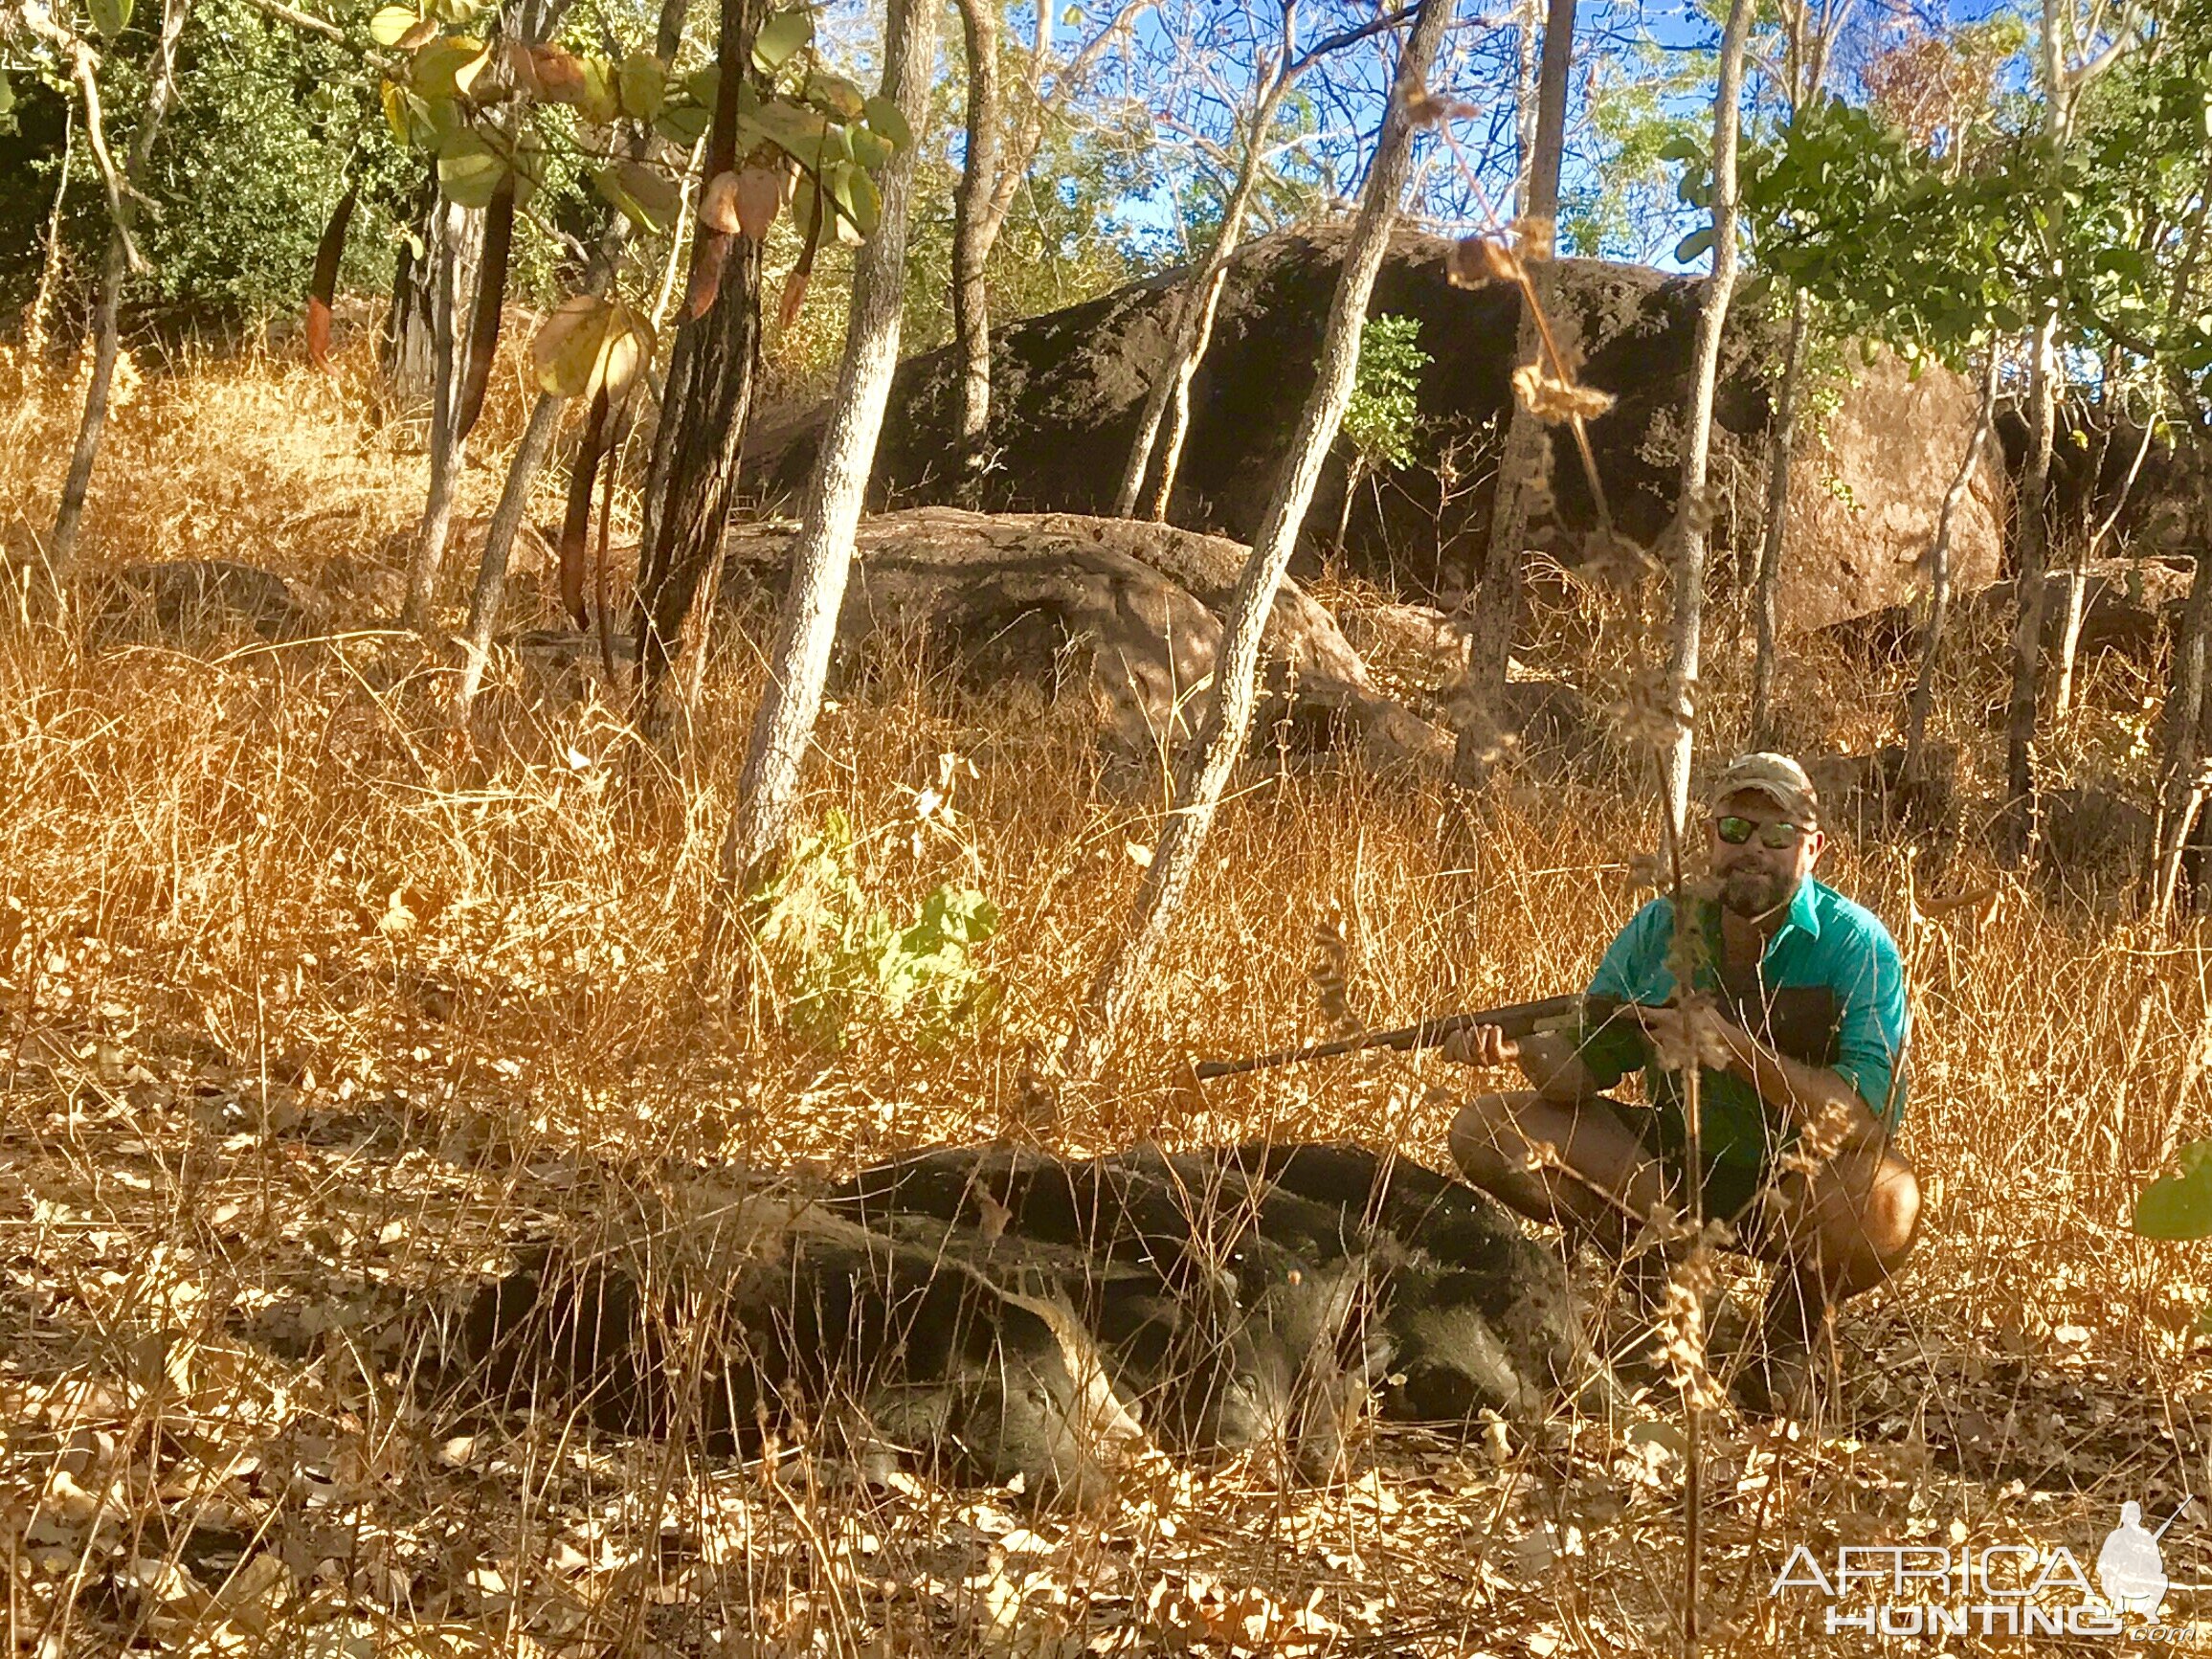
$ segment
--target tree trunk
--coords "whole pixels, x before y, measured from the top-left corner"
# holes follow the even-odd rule
[[[2016,862],[2027,854],[2033,817],[2032,750],[2039,702],[2048,549],[2047,494],[2054,434],[2057,377],[2055,340],[2058,322],[2055,312],[2045,318],[2033,336],[2029,389],[2029,447],[2019,494],[2013,678],[2006,721],[2006,796],[2002,810],[2004,852]]]
[[[1153,521],[1165,523],[1179,467],[1180,458],[1189,428],[1191,389],[1195,376],[1210,346],[1211,334],[1228,274],[1225,263],[1217,269],[1204,296],[1195,337],[1174,370],[1167,437],[1161,451],[1159,481],[1149,517]]]
[[[2178,874],[2204,795],[2204,781],[2201,773],[2208,661],[2212,638],[2212,479],[2200,482],[2200,548],[2174,648],[2170,684],[2160,724],[2163,779],[2153,917],[2162,921],[2170,909]]]
[[[636,621],[637,683],[648,729],[659,729],[669,711],[661,706],[674,651],[704,575],[721,542],[756,382],[760,338],[761,245],[748,236],[724,235],[702,223],[694,232],[692,291],[720,267],[711,301],[699,315],[690,304],[676,336],[656,446],[652,537],[641,550]],[[720,91],[702,175],[708,178],[730,168],[736,157],[737,89],[753,79],[749,56],[768,0],[721,0]]]
[[[1544,0],[1518,0],[1515,11],[1516,51],[1515,121],[1517,156],[1514,200],[1514,215],[1525,219],[1533,212],[1532,184],[1536,154],[1540,146],[1542,84],[1540,67]]]
[[[111,203],[112,228],[93,325],[94,352],[93,372],[46,554],[47,577],[58,607],[75,556],[107,412],[118,352],[121,288],[131,269],[130,197],[124,193]],[[121,172],[127,191],[142,179],[175,91],[178,42],[188,17],[190,0],[166,0],[149,67],[147,96]],[[87,97],[93,85],[86,69]]]
[[[434,626],[436,591],[449,535],[459,473],[463,467],[462,441],[456,429],[460,389],[457,369],[456,295],[455,268],[465,209],[448,203],[445,209],[444,260],[437,277],[428,494],[410,568],[403,624],[427,635]]]
[[[1691,395],[1686,412],[1679,505],[1674,529],[1676,539],[1667,703],[1677,724],[1665,759],[1669,820],[1679,847],[1687,820],[1694,730],[1694,703],[1700,669],[1705,564],[1709,514],[1706,502],[1713,403],[1721,344],[1737,267],[1737,194],[1736,157],[1744,56],[1754,0],[1732,0],[1722,40],[1712,123],[1713,263],[1699,317],[1693,358]]]
[[[1114,516],[1128,518],[1135,514],[1163,418],[1179,394],[1181,403],[1173,445],[1164,457],[1154,518],[1162,517],[1173,488],[1187,415],[1189,384],[1204,353],[1230,258],[1235,255],[1263,163],[1266,135],[1293,77],[1291,40],[1285,38],[1283,56],[1254,110],[1248,140],[1216,238],[1203,262],[1182,289],[1173,313],[1170,351],[1151,385],[1117,494]]]
[[[1958,508],[1962,504],[1994,423],[1999,378],[1999,359],[1994,344],[1988,352],[1975,430],[1944,498],[1930,550],[1931,608],[1920,649],[1920,660],[1908,706],[1907,735],[1901,777],[1908,789],[1921,780],[1925,757],[1925,735],[1933,700],[1934,681],[1948,622],[1951,594],[1950,550]]]
[[[458,711],[464,717],[478,692],[501,610],[513,542],[526,512],[529,494],[550,450],[567,400],[550,392],[540,392],[509,467],[501,499],[488,525],[465,636],[466,657]],[[629,220],[624,213],[613,213],[581,281],[584,292],[604,293],[628,238]],[[682,26],[690,0],[662,0],[654,49],[662,61],[672,63],[681,47]],[[651,138],[650,124],[633,122],[626,129],[625,153],[633,160],[643,158]]]
[[[1065,1059],[1079,1077],[1097,1075],[1136,988],[1145,982],[1195,867],[1227,779],[1244,749],[1253,710],[1261,638],[1324,465],[1354,387],[1362,326],[1406,181],[1416,113],[1439,42],[1452,21],[1458,0],[1425,0],[1400,55],[1392,95],[1323,337],[1317,374],[1260,529],[1227,610],[1200,729],[1177,761],[1173,801],[1119,947],[1092,982],[1079,1028],[1070,1037]]]
[[[2067,606],[2059,653],[2058,676],[2053,697],[2054,719],[2063,722],[2071,710],[2074,698],[2079,640],[2085,618],[2089,569],[2123,511],[2140,475],[2157,423],[2147,415],[2133,461],[2109,512],[2094,527],[2085,527],[2086,535],[2071,562],[2067,589]],[[2089,471],[2093,498],[2095,481],[2100,480],[2111,436],[2109,428]],[[2185,291],[2186,283],[2177,283],[2174,299],[2178,303]]]
[[[479,689],[501,609],[513,543],[526,511],[529,494],[558,429],[567,399],[549,393],[540,393],[510,464],[500,501],[488,525],[465,636],[466,659],[458,705],[464,717]]]
[[[1781,560],[1788,528],[1788,509],[1794,461],[1797,412],[1810,321],[1810,298],[1800,290],[1795,298],[1767,461],[1764,524],[1754,583],[1755,640],[1750,720],[1751,747],[1766,750],[1775,742],[1772,706],[1778,627],[1778,595]]]
[[[1550,435],[1545,423],[1517,397],[1512,399],[1493,498],[1492,513],[1469,633],[1465,693],[1471,715],[1456,745],[1453,774],[1463,782],[1478,782],[1486,769],[1493,723],[1508,683],[1511,645],[1521,608],[1523,558],[1534,486],[1543,473]],[[1531,268],[1531,285],[1564,353],[1575,350],[1574,330],[1556,313],[1553,258],[1576,0],[1549,0],[1544,29],[1536,113],[1522,216],[1525,247],[1543,256]],[[1538,319],[1524,302],[1516,338],[1516,364],[1534,364],[1542,353]]]
[[[999,26],[994,0],[957,0],[963,25],[967,71],[966,138],[963,169],[955,197],[952,258],[952,304],[956,341],[962,367],[960,502],[970,507],[979,506],[991,398],[992,340],[985,269],[996,227],[990,220],[990,202],[998,168],[998,126],[1002,116],[998,74]]]
[[[898,356],[902,326],[909,202],[933,76],[936,0],[892,0],[886,25],[884,98],[897,105],[918,139],[896,152],[882,176],[883,208],[879,226],[856,253],[848,336],[837,393],[792,551],[792,571],[766,684],[753,721],[734,814],[722,851],[721,871],[726,901],[743,892],[781,853],[806,751],[816,722],[862,506]]]
[[[39,280],[24,325],[23,343],[27,357],[34,363],[44,361],[50,342],[49,325],[64,261],[64,217],[74,155],[76,103],[65,101],[63,145],[53,204],[49,213]]]
[[[416,234],[424,252],[417,258],[411,244],[403,242],[395,264],[392,296],[382,335],[383,368],[396,402],[409,411],[435,404],[437,351],[436,318],[441,272],[450,261],[458,309],[463,316],[473,310],[480,260],[482,221],[480,214],[462,214],[457,230],[436,185],[436,162],[432,162],[421,196]],[[466,370],[465,354],[458,354],[450,374],[457,379]]]
[[[100,294],[93,319],[94,366],[47,552],[48,575],[58,602],[74,562],[91,479],[104,428],[119,346],[119,294],[127,274],[123,233],[112,230],[103,260]]]

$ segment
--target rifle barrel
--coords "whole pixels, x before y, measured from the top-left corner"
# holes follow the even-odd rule
[[[1555,1021],[1597,1011],[1607,999],[1570,995],[1484,1010],[1436,1017],[1409,1026],[1323,1042],[1248,1058],[1196,1062],[1194,1068],[1198,1079],[1207,1080],[1378,1047],[1406,1051],[1435,1046],[1463,1032],[1484,1025],[1497,1025],[1509,1037],[1526,1037]]]

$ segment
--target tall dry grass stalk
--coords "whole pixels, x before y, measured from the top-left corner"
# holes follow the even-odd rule
[[[805,803],[859,825],[858,878],[894,908],[948,879],[983,887],[1007,918],[986,959],[1004,999],[973,1034],[933,1045],[877,1023],[830,1055],[787,1036],[770,995],[732,1012],[699,1008],[686,989],[757,674],[743,645],[722,653],[681,743],[647,748],[605,706],[590,670],[500,656],[465,742],[450,724],[452,663],[375,623],[422,490],[419,436],[374,423],[358,358],[332,380],[255,358],[149,366],[115,423],[84,545],[92,562],[235,557],[330,593],[327,635],[290,642],[10,626],[0,652],[0,1513],[19,1650],[103,1653],[129,1640],[227,1652],[1077,1652],[1210,1643],[1209,1651],[1639,1651],[1679,1625],[1681,1466],[1663,1428],[1562,1418],[1458,1446],[1392,1429],[1352,1485],[1289,1491],[1253,1468],[1149,1468],[1112,1517],[1077,1524],[1018,1516],[1011,1495],[858,1482],[826,1444],[740,1465],[706,1459],[694,1440],[623,1441],[559,1412],[490,1420],[462,1411],[446,1322],[519,1237],[581,1226],[699,1163],[848,1167],[921,1142],[1042,1134],[1062,1151],[1251,1136],[1354,1137],[1440,1164],[1457,1073],[1435,1062],[1338,1063],[1190,1091],[1181,1057],[1273,1046],[1321,1027],[1315,927],[1341,917],[1330,984],[1369,1024],[1575,988],[1640,897],[1629,865],[1656,842],[1658,796],[1638,765],[1546,782],[1535,755],[1472,801],[1423,776],[1254,765],[1223,810],[1189,906],[1105,1086],[1040,1111],[1038,1070],[1127,908],[1159,808],[1160,772],[1102,761],[1081,709],[969,689],[887,657],[825,713]],[[2127,1205],[2176,1142],[2206,1132],[2207,939],[2136,928],[2111,905],[2000,883],[1976,907],[1934,903],[1995,882],[1970,836],[1956,848],[1844,840],[1825,873],[1891,920],[1910,970],[1918,1042],[1905,1146],[1928,1183],[1924,1244],[1900,1283],[1844,1313],[1846,1434],[1723,1422],[1708,1442],[1709,1642],[1746,1653],[1819,1632],[1819,1606],[1766,1594],[1789,1543],[1967,1536],[2094,1547],[2126,1497],[2162,1517],[2205,1481],[2204,1278],[2191,1251],[2133,1239]],[[1902,666],[1871,669],[1809,646],[1791,665],[1781,713],[1802,746],[1880,738],[1902,707]],[[6,365],[0,494],[19,526],[42,524],[69,433],[71,386]],[[1619,603],[1563,587],[1533,658],[1622,695],[1639,661]],[[2131,669],[2094,669],[2067,765],[2116,767],[2146,714]],[[1996,639],[1961,642],[1935,726],[1989,766],[1982,714],[2003,684]],[[527,390],[502,370],[463,504],[488,510]],[[1749,663],[1723,652],[1707,698],[1725,741]],[[2204,1580],[2201,1515],[2166,1537],[2175,1580]],[[1732,1264],[1730,1308],[1757,1291]]]

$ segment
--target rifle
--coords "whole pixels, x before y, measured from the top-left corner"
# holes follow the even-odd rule
[[[1432,1018],[1414,1025],[1325,1042],[1247,1058],[1201,1061],[1194,1065],[1196,1077],[1205,1080],[1378,1047],[1408,1051],[1440,1045],[1452,1037],[1483,1025],[1497,1025],[1508,1037],[1519,1039],[1546,1031],[1571,1028],[1589,1019],[1600,1021],[1611,1018],[1622,1004],[1614,999],[1575,994],[1489,1009]]]

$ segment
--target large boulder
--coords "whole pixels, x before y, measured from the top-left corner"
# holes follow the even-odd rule
[[[1794,467],[1782,609],[1786,628],[1813,628],[1905,599],[1976,414],[1977,389],[1939,368],[1910,378],[1889,358],[1852,376]],[[1371,312],[1416,317],[1429,363],[1417,393],[1434,463],[1387,477],[1353,501],[1343,553],[1348,567],[1430,597],[1463,590],[1480,565],[1488,521],[1498,417],[1507,407],[1519,302],[1511,288],[1455,289],[1445,279],[1445,240],[1401,232],[1377,280]],[[994,401],[983,504],[1003,509],[1109,513],[1151,371],[1164,354],[1176,272],[1085,303],[1006,326],[995,336]],[[1179,525],[1247,542],[1255,533],[1313,375],[1317,347],[1340,268],[1345,232],[1326,228],[1277,235],[1250,245],[1234,259],[1209,354],[1194,383],[1191,431],[1170,517]],[[1680,412],[1687,390],[1701,280],[1600,261],[1565,260],[1558,269],[1562,306],[1582,339],[1585,380],[1619,400],[1589,427],[1602,484],[1619,527],[1650,544],[1673,513]],[[1716,404],[1716,544],[1747,557],[1755,549],[1775,330],[1743,317],[1731,326]],[[924,504],[950,500],[957,479],[958,362],[945,349],[901,365],[877,460],[876,497]],[[748,450],[749,482],[771,503],[799,496],[825,415],[821,408],[762,421]],[[1957,525],[1952,561],[1961,589],[1996,578],[2006,485],[1998,460],[1984,458]],[[1570,437],[1554,437],[1554,514],[1532,527],[1531,542],[1574,562],[1593,508]],[[1343,502],[1344,472],[1332,466],[1308,518],[1301,570],[1328,544]]]
[[[1182,739],[1202,704],[1201,689],[1212,673],[1225,611],[1249,549],[1232,542],[1166,526],[1058,514],[998,516],[933,506],[874,516],[859,527],[857,562],[839,618],[840,640],[850,647],[878,633],[914,636],[981,684],[1021,680],[1053,689],[1082,687],[1094,701],[1108,737],[1131,750]],[[1287,581],[1276,597],[1262,639],[1264,704],[1256,727],[1298,750],[1352,748],[1373,762],[1387,762],[1440,751],[1443,741],[1434,729],[1379,689],[1327,611]],[[753,595],[777,585],[789,557],[790,529],[754,524],[731,528],[728,554],[738,573],[724,592]]]

